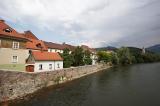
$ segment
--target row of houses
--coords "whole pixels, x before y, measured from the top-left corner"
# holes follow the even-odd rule
[[[75,46],[63,43],[64,44],[58,44],[56,43],[39,40],[31,31],[24,31],[24,33],[20,33],[6,24],[4,20],[0,20],[0,68],[4,66],[7,67],[15,67],[22,66],[24,71],[33,72],[38,72],[54,70],[62,69],[63,67],[63,59],[59,54],[59,53],[63,53],[63,50],[66,48],[71,51],[70,52],[70,53],[75,50]],[[93,64],[95,64],[95,60],[94,57],[95,52],[94,49],[91,49],[87,46],[83,45],[82,48],[85,50],[90,50],[92,53]]]

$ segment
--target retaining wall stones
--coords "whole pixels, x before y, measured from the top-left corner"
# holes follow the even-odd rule
[[[98,64],[100,65],[83,66],[72,68],[65,69],[54,71],[43,72],[37,73],[17,72],[13,71],[4,71],[0,70],[0,102],[16,99],[24,97],[29,94],[33,93],[38,90],[49,86],[58,84],[73,80],[74,79],[79,78],[86,75],[97,72],[110,67],[102,64]]]

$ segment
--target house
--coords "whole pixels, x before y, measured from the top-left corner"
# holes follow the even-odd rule
[[[74,51],[75,50],[75,46],[70,45],[65,43],[61,44],[60,44],[49,42],[44,41],[45,45],[48,49],[48,52],[52,52],[63,53],[64,49],[68,49],[70,52],[70,53]]]
[[[81,45],[81,48],[85,51],[89,51],[91,53],[90,57],[92,60],[92,65],[95,65],[97,61],[97,59],[96,50],[92,48],[90,48],[86,45]]]
[[[48,49],[48,52],[52,52],[63,53],[63,50],[66,48],[61,44],[60,44],[49,42],[44,41],[44,43]]]
[[[40,51],[43,50],[43,51],[47,51],[47,48],[42,40],[40,40],[30,31],[25,31],[23,35],[27,40],[28,38],[28,40],[26,44],[26,49],[31,50],[39,51],[38,50]]]
[[[44,51],[30,51],[30,54],[27,60],[26,61],[26,71],[29,72],[37,72],[52,71],[62,69],[63,69],[63,60],[61,56],[58,53],[54,52],[56,53]]]
[[[14,67],[19,66],[25,68],[24,65],[25,65],[25,61],[29,54],[28,55],[28,50],[26,48],[26,43],[28,42],[28,38],[27,40],[23,35],[19,33],[14,29],[10,27],[10,26],[6,24],[4,20],[0,20],[0,68],[5,65],[6,66],[2,68]]]
[[[65,43],[65,42],[61,45],[65,46],[63,47],[67,49],[71,52],[70,53],[75,51],[76,47],[77,46],[70,45]]]

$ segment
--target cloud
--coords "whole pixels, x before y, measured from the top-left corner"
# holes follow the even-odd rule
[[[78,45],[81,44],[86,44],[93,47],[103,46],[110,45],[120,46],[125,45],[139,46],[139,47],[143,46],[147,46],[153,44],[160,43],[160,41],[156,39],[159,38],[159,32],[160,24],[158,23],[160,18],[160,2],[159,0],[84,0],[86,1],[78,0],[34,0],[16,0],[12,1],[8,0],[2,0],[0,6],[0,11],[1,17],[10,22],[15,24],[19,24],[24,27],[15,26],[20,30],[27,28],[34,31],[39,38],[46,40],[58,41],[63,42],[67,42]],[[150,40],[145,43],[140,40],[134,40],[136,39],[145,39]]]

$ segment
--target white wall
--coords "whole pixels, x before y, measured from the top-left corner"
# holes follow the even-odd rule
[[[34,72],[40,72],[47,71],[51,71],[61,69],[63,69],[63,61],[36,61],[34,67]],[[41,70],[39,70],[39,65],[42,64],[43,69]],[[49,64],[52,64],[52,69],[50,70],[49,68]],[[58,69],[58,65],[59,63],[59,67]]]
[[[49,47],[48,52],[56,52],[63,53],[63,50],[56,49],[52,49],[50,48]]]

